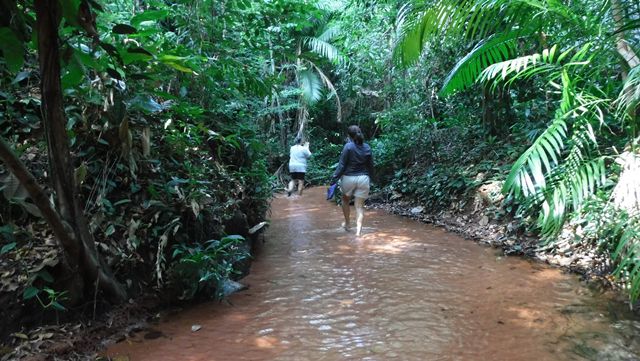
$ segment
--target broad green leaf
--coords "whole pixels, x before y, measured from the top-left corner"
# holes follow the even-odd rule
[[[28,286],[28,287],[24,289],[23,294],[22,296],[23,300],[28,300],[33,298],[41,291],[37,288],[32,286]]]
[[[62,8],[63,16],[69,24],[76,26],[78,25],[78,15],[80,3],[80,0],[58,0]]]
[[[222,238],[221,241],[225,242],[226,241],[242,241],[246,239],[243,236],[239,235],[229,235]]]
[[[17,243],[15,242],[11,242],[11,243],[4,245],[0,250],[0,254],[4,254],[9,252],[16,248]]]
[[[144,12],[136,15],[131,19],[130,23],[134,26],[139,26],[142,22],[149,21],[155,21],[163,19],[167,17],[169,13],[167,10],[148,10]]]
[[[20,202],[19,201],[20,206],[26,211],[32,215],[39,218],[43,218],[43,216],[39,208],[34,204],[29,202],[24,201]]]
[[[115,228],[113,224],[112,224],[108,226],[104,233],[106,237],[110,236],[115,233]]]
[[[118,34],[134,34],[138,32],[138,30],[134,27],[130,25],[124,24],[117,24],[113,26],[112,31],[113,33]]]
[[[24,63],[24,48],[22,43],[16,36],[12,30],[7,27],[0,27],[0,50],[2,50],[2,55],[9,71],[16,74],[22,67]]]
[[[64,69],[64,74],[61,79],[63,89],[67,89],[72,88],[76,86],[82,82],[85,76],[84,70],[81,65],[74,56],[73,56],[70,62]]]
[[[53,283],[54,281],[54,279],[52,275],[47,271],[43,269],[38,272],[37,275],[39,277],[43,280],[48,283]]]
[[[21,73],[20,71],[12,81],[11,84],[17,84],[23,80],[28,78],[31,74],[31,72],[29,71],[22,71]]]
[[[53,301],[51,304],[52,307],[57,310],[62,311],[66,311],[66,308],[58,302],[57,301]]]

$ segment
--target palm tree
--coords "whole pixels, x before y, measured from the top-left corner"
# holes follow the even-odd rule
[[[309,120],[309,108],[318,102],[328,93],[330,97],[335,97],[337,109],[337,121],[341,121],[341,103],[334,85],[323,69],[322,63],[327,61],[337,64],[343,61],[336,46],[331,43],[340,33],[340,28],[332,24],[332,14],[312,5],[313,9],[309,11],[310,15],[307,19],[299,20],[292,36],[294,40],[289,52],[284,53],[286,61],[280,65],[278,75],[276,71],[276,56],[273,49],[273,44],[270,43],[270,71],[272,76],[287,74],[296,88],[297,102],[296,126],[298,135],[301,137]],[[278,111],[278,116],[282,125],[282,130],[286,129],[279,91],[273,91],[273,102]],[[286,132],[280,136],[282,145],[286,145]],[[280,26],[272,26],[273,31],[277,33],[282,31]]]
[[[633,7],[623,0],[565,2],[549,0],[436,0],[428,4],[421,2],[407,2],[398,19],[399,41],[396,46],[395,57],[400,64],[409,65],[416,61],[431,41],[460,39],[470,44],[470,49],[449,72],[440,93],[447,95],[478,83],[495,90],[525,79],[536,78],[544,81],[548,91],[558,99],[558,106],[547,127],[513,165],[502,191],[521,201],[527,208],[539,210],[538,224],[544,237],[551,240],[559,233],[569,212],[578,209],[605,181],[607,172],[605,160],[613,158],[607,155],[599,143],[612,115],[618,125],[625,125],[627,150],[615,159],[623,165],[612,203],[625,213],[637,215],[640,211],[640,183],[631,179],[640,172],[640,163],[636,146],[637,140],[635,111],[640,101],[640,61],[628,39],[638,39],[627,35],[640,28],[640,21],[625,12]],[[617,240],[626,245],[612,255],[620,260],[617,273],[637,262],[626,262],[640,255],[630,244],[638,244],[639,237],[633,242],[623,241]],[[629,276],[637,285],[631,293],[632,300],[640,296],[640,267],[634,266]],[[622,81],[600,80],[612,70],[617,71]],[[538,50],[532,53],[523,50],[522,44],[534,45]]]
[[[296,39],[297,45],[296,49],[295,76],[300,91],[297,121],[298,129],[298,136],[302,136],[305,126],[309,119],[309,107],[321,100],[326,89],[336,100],[337,113],[336,118],[339,123],[341,119],[341,103],[335,87],[329,78],[323,71],[319,65],[320,60],[326,60],[336,63],[343,61],[338,50],[331,42],[340,34],[340,29],[336,26],[331,24],[331,14],[328,13],[312,22],[313,25],[303,30],[302,34]]]

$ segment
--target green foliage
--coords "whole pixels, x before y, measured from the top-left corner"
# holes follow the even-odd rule
[[[0,50],[2,50],[4,60],[9,71],[16,74],[22,67],[24,63],[24,50],[23,45],[10,28],[6,27],[0,27]]]
[[[590,242],[596,245],[603,253],[608,254],[613,262],[612,274],[628,292],[631,300],[637,300],[640,296],[640,267],[638,263],[640,252],[640,217],[636,214],[631,214],[621,209],[617,209],[613,207],[606,192],[599,192],[597,196],[587,201],[584,206],[570,221],[573,226],[580,229],[581,237],[580,242]]]
[[[47,286],[39,287],[34,285],[39,279],[41,283],[49,284],[53,283],[53,278],[46,270],[40,270],[31,277],[27,287],[23,289],[22,298],[25,302],[35,298],[40,306],[45,310],[50,309],[58,311],[66,311],[67,309],[60,303],[68,300],[68,291],[57,291]]]
[[[320,100],[322,96],[322,83],[319,77],[315,72],[308,70],[301,70],[297,75],[299,78],[301,90],[304,98],[305,102],[310,103],[314,103]]]
[[[515,52],[516,44],[516,40],[509,34],[505,36],[498,36],[494,35],[486,39],[481,41],[466,55],[460,59],[444,80],[444,84],[439,92],[443,96],[447,96],[457,90],[461,90],[470,86],[475,83],[478,78],[488,64],[493,64],[510,59]]]
[[[180,299],[192,299],[198,294],[202,292],[214,293],[215,297],[219,299],[224,296],[224,283],[239,272],[234,268],[237,263],[246,259],[250,256],[247,249],[243,247],[244,238],[239,235],[223,237],[219,240],[210,240],[200,244],[191,245],[181,244],[175,244],[172,257],[177,261],[172,271],[174,279],[181,283],[180,288],[184,290]]]
[[[590,76],[601,71],[597,67],[608,66],[607,62],[594,64],[593,59],[603,56],[605,47],[602,41],[595,50],[592,42],[602,30],[605,11],[601,8],[595,8],[583,3],[566,5],[559,2],[491,0],[454,2],[441,0],[428,7],[408,7],[400,16],[403,33],[396,49],[399,58],[405,63],[415,62],[427,43],[434,38],[460,38],[476,44],[472,50],[460,59],[447,78],[440,93],[445,94],[468,87],[475,81],[491,83],[494,89],[499,86],[509,87],[518,82],[530,81],[534,77],[543,78],[552,89],[561,95],[558,109],[550,125],[517,160],[505,182],[504,191],[512,194],[528,209],[540,208],[539,225],[544,236],[554,237],[560,229],[570,209],[577,209],[604,181],[606,175],[604,158],[599,156],[595,130],[606,122],[605,115],[610,102],[598,84],[590,83]],[[530,41],[549,26],[551,19],[556,19],[563,26],[576,32],[567,36],[561,32],[557,39],[571,44],[571,49],[559,53],[557,45],[530,55],[518,55],[521,51],[515,44]],[[631,101],[623,101],[619,102],[627,109]],[[496,18],[505,19],[501,22],[487,21]],[[573,50],[574,44],[580,44],[577,51]],[[580,21],[580,14],[589,20]]]
[[[291,79],[279,72],[271,73],[264,68],[272,47],[276,65],[290,63],[300,39],[309,25],[308,17],[321,18],[323,13],[311,4],[284,0],[262,3],[235,1],[223,3],[207,0],[192,2],[135,1],[87,2],[97,22],[89,24],[77,16],[81,1],[61,1],[64,18],[60,27],[60,45],[65,112],[74,161],[75,175],[84,204],[85,214],[99,250],[109,261],[120,281],[126,281],[133,296],[151,285],[166,287],[167,272],[179,261],[169,256],[174,245],[200,243],[224,234],[223,224],[237,212],[245,214],[249,227],[261,222],[266,214],[273,180],[268,165],[265,143],[270,137],[264,127],[273,90],[278,91],[290,85]],[[20,28],[18,20],[33,16],[18,10],[11,27],[0,30],[0,134],[12,143],[39,181],[46,185],[47,157],[42,135],[37,52],[26,40],[33,37],[31,27]],[[1,231],[2,253],[13,257],[25,243],[22,237],[39,241],[50,234],[33,214],[33,204],[0,166],[0,190],[10,202],[0,202],[0,218],[21,230],[21,238],[14,240]],[[38,283],[38,295],[45,305],[52,305],[57,296]],[[273,25],[283,25],[279,33],[261,31]],[[98,37],[87,36],[87,27],[95,27]],[[328,42],[333,36],[329,30],[320,40]],[[319,64],[317,54],[308,58]]]

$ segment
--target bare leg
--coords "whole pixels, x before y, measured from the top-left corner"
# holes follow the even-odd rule
[[[295,181],[293,180],[291,180],[288,184],[286,191],[287,191],[287,195],[290,196],[293,191],[295,185]]]
[[[342,208],[345,222],[344,220],[343,226],[346,231],[350,230],[349,224],[350,220],[350,207],[349,205],[350,201],[350,197],[346,195],[342,195]]]
[[[356,235],[359,236],[361,235],[362,226],[364,218],[364,206],[365,198],[356,197],[354,203],[355,203],[356,215]]]
[[[304,188],[304,180],[297,180],[298,186],[298,195],[301,196]]]

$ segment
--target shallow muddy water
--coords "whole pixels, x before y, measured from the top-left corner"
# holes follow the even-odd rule
[[[516,257],[504,257],[495,249],[484,247],[438,228],[378,211],[367,211],[363,236],[358,238],[340,228],[341,208],[324,200],[325,188],[313,188],[306,191],[301,198],[280,196],[273,200],[271,222],[264,245],[260,245],[250,275],[242,281],[249,289],[230,296],[228,302],[203,304],[174,315],[154,326],[158,339],[145,339],[145,332],[106,349],[106,355],[128,357],[130,361],[143,360],[223,361],[234,360],[521,360],[640,360],[640,322],[623,305],[605,294],[590,290],[573,275]],[[192,325],[202,326],[192,333]]]

